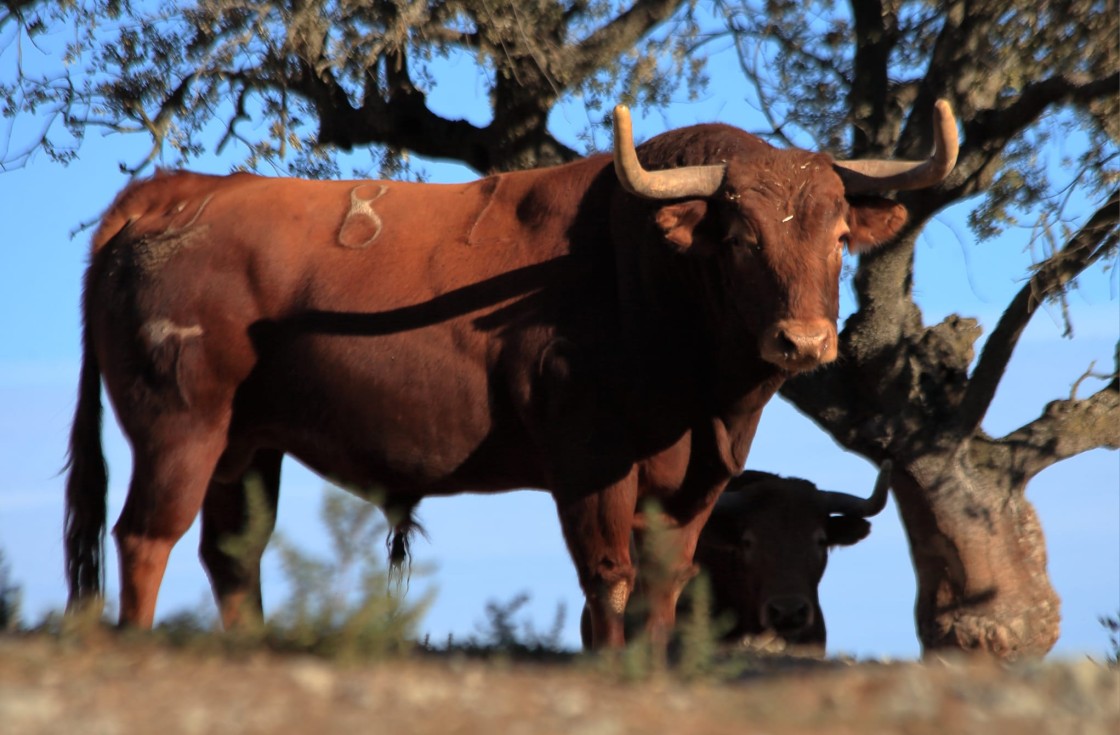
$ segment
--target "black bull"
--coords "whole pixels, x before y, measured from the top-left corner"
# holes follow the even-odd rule
[[[748,471],[731,480],[701,532],[694,561],[710,583],[712,619],[724,642],[768,647],[789,646],[823,653],[826,645],[826,626],[817,591],[832,547],[853,545],[868,536],[872,524],[866,519],[878,514],[886,505],[892,463],[883,462],[871,495],[866,499],[842,492],[822,490],[806,479],[782,477],[768,472]],[[585,607],[580,630],[585,647],[590,645],[589,618]],[[636,590],[637,608],[641,607],[641,583]]]

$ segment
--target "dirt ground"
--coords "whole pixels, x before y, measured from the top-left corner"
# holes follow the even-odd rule
[[[579,735],[764,733],[774,735],[838,733],[1116,735],[1120,732],[1120,671],[1092,661],[1051,661],[1012,666],[963,661],[909,662],[760,662],[729,681],[686,681],[667,675],[630,681],[600,659],[580,658],[555,664],[427,655],[359,664],[258,651],[196,650],[111,638],[79,642],[41,635],[0,636],[0,732],[24,735],[63,733],[70,735],[285,733],[362,733]]]

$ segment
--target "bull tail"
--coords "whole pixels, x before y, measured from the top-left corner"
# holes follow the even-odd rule
[[[386,513],[393,527],[387,540],[387,546],[389,558],[389,582],[399,590],[402,585],[406,586],[411,574],[411,545],[413,532],[417,532],[426,537],[426,531],[413,515],[414,505],[406,508],[386,508]]]
[[[106,523],[107,468],[103,452],[101,434],[102,422],[101,379],[99,366],[93,346],[88,318],[83,328],[83,356],[80,374],[78,399],[69,441],[64,527],[66,568],[69,591],[67,610],[73,612],[92,604],[100,605],[104,576],[103,557]]]

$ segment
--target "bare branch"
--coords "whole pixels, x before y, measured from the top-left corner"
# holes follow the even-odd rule
[[[238,94],[234,112],[230,117],[226,127],[226,132],[219,141],[216,147],[216,152],[220,154],[231,139],[245,140],[236,132],[236,127],[238,123],[249,119],[246,109],[246,102],[250,92],[250,88],[246,86],[241,89]]]
[[[762,75],[759,71],[760,64],[756,60],[762,49],[762,43],[756,43],[752,50],[756,59],[751,58],[746,47],[742,40],[746,37],[756,37],[747,29],[742,27],[734,17],[730,10],[725,10],[728,25],[734,38],[734,46],[741,70],[744,76],[754,89],[759,101],[759,110],[766,119],[771,129],[766,135],[774,137],[784,145],[790,147],[796,147],[795,142],[784,132],[788,122],[778,120],[774,113],[776,106],[770,98],[770,95],[763,82]]]
[[[1078,391],[1082,383],[1089,379],[1107,380],[1113,382],[1120,378],[1120,370],[1115,370],[1110,374],[1100,373],[1094,371],[1096,361],[1092,361],[1087,369],[1071,386],[1069,400],[1076,400]]]
[[[1028,480],[1050,466],[1083,452],[1098,448],[1120,449],[1120,393],[1115,380],[1088,398],[1079,400],[1069,399],[1048,403],[1040,417],[999,440],[999,444],[1012,450],[1012,471]]]
[[[756,64],[748,57],[743,45],[736,40],[735,47],[740,66],[744,75],[754,88],[759,101],[759,109],[772,129],[770,135],[775,136],[784,146],[795,147],[794,141],[785,133],[786,123],[777,119],[774,114],[775,106],[769,98],[769,95],[764,86]]]
[[[986,413],[1018,341],[1029,320],[1046,299],[1058,293],[1065,285],[1091,265],[1115,249],[1120,241],[1120,190],[1116,190],[1107,201],[1066,244],[1063,248],[1038,266],[1032,276],[1008,306],[985,345],[971,379],[961,407],[960,418],[957,428],[962,436],[972,435]]]

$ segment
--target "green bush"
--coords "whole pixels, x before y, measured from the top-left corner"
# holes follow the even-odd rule
[[[1102,616],[1097,619],[1108,632],[1109,642],[1109,646],[1106,652],[1106,661],[1110,668],[1120,668],[1120,610],[1116,616]]]
[[[329,558],[318,558],[302,550],[278,533],[274,541],[290,590],[288,598],[266,624],[266,635],[274,645],[343,658],[368,658],[405,651],[414,645],[417,627],[431,599],[426,598],[415,604],[407,604],[400,595],[401,585],[392,583],[383,555],[385,537],[388,529],[376,505],[339,491],[328,491],[320,513],[330,541]]]
[[[2,550],[0,550],[0,632],[6,632],[16,630],[21,627],[21,607],[22,589],[11,581],[10,568],[5,558]]]

